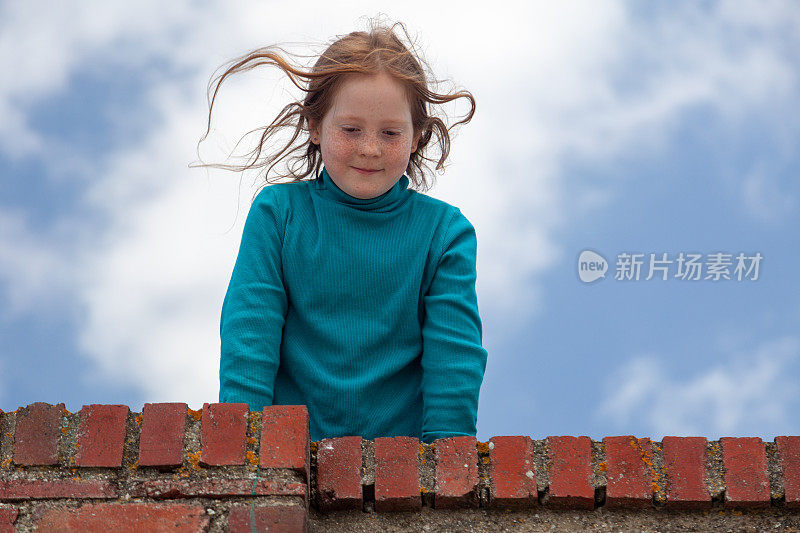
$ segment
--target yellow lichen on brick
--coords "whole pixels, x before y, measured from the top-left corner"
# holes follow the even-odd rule
[[[247,443],[251,445],[255,445],[256,441],[257,440],[253,437],[247,437]]]
[[[9,466],[12,460],[11,458],[6,458],[2,463],[2,467],[6,467]]]
[[[257,457],[253,451],[247,451],[246,454],[247,461],[252,465],[256,465],[258,461]]]
[[[138,426],[141,426],[142,422],[142,418],[143,418],[141,414],[140,414],[133,418]]]
[[[316,453],[318,449],[318,443],[315,441],[310,443],[310,450],[312,453]]]
[[[65,417],[70,415],[71,414],[65,407],[63,408],[62,409],[62,415],[65,416]]]
[[[5,434],[6,437],[11,438],[13,437],[13,433],[10,432]]]
[[[598,470],[601,472],[605,472],[607,469],[607,462],[605,461],[601,461],[603,462],[598,463]]]
[[[187,412],[190,417],[197,421],[200,421],[202,417],[202,410],[193,410],[189,408],[187,408]]]
[[[490,463],[490,459],[487,457],[483,457],[482,459],[482,463],[484,464],[488,464]]]
[[[428,493],[431,491],[429,491],[424,487],[420,486],[420,489],[421,493]]]
[[[489,447],[488,442],[477,442],[476,446],[477,448],[478,453],[483,454],[488,454],[489,452]]]
[[[201,451],[195,452],[187,452],[187,460],[192,468],[196,470],[200,469],[199,463],[201,456]]]
[[[137,460],[127,467],[131,470],[134,470],[138,468],[139,464],[139,461]]]
[[[62,434],[66,435],[68,431],[68,428],[64,427],[62,427],[61,430]]]

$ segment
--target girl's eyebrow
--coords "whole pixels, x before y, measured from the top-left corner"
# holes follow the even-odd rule
[[[336,118],[341,121],[361,121],[364,119],[358,116],[352,115],[342,115]],[[398,125],[406,125],[407,121],[401,119],[395,118],[380,121],[385,124]]]

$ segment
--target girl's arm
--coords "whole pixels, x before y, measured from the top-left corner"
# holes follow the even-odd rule
[[[424,297],[425,316],[422,329],[423,342],[422,367],[423,420],[422,441],[429,443],[436,439],[450,436],[475,435],[479,392],[485,369],[487,353],[482,346],[482,327],[478,310],[475,286],[477,241],[474,228],[457,208],[445,236],[444,249],[428,292]]]
[[[272,405],[274,380],[279,364],[282,333],[287,311],[287,298],[284,288],[281,261],[283,227],[275,191],[266,186],[257,196],[250,209],[244,227],[237,259],[222,307],[220,327],[221,348],[219,401],[229,403],[248,403],[251,410],[260,411],[262,407]]]

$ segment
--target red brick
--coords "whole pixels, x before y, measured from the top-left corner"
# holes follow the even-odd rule
[[[796,508],[800,507],[800,436],[780,436],[775,438],[779,455],[785,493],[785,506],[792,508]]]
[[[706,509],[711,507],[711,497],[706,485],[707,441],[705,437],[684,437],[664,436],[662,447],[667,480],[666,487],[666,508],[685,509]]]
[[[0,507],[0,533],[14,533],[16,530],[13,524],[17,518],[18,514],[18,509],[15,507],[4,507]]]
[[[362,464],[361,447],[361,436],[347,436],[343,437],[321,440],[318,445],[317,456],[317,507],[323,512],[346,509],[362,509],[363,499],[361,480],[361,468]]]
[[[253,531],[274,531],[284,533],[307,533],[307,514],[304,508],[294,505],[281,505],[261,506],[251,505],[236,505],[231,508],[228,518],[228,532],[233,533],[249,533]]]
[[[604,437],[607,472],[606,506],[610,508],[644,508],[652,505],[653,490],[652,481],[652,450],[650,440],[646,438],[637,439],[631,436]]]
[[[303,483],[278,481],[261,478],[210,478],[208,479],[186,480],[158,479],[138,482],[132,485],[128,493],[133,497],[147,497],[159,499],[165,499],[191,497],[205,497],[218,498],[234,496],[299,496],[305,501],[307,494],[307,486]]]
[[[439,509],[469,507],[478,507],[478,476],[476,438],[472,436],[460,436],[434,440],[436,458],[434,507]]]
[[[34,523],[42,531],[76,532],[87,533],[103,533],[111,531],[118,533],[140,533],[144,531],[162,531],[194,533],[198,531],[203,531],[208,527],[209,519],[203,506],[194,504],[174,503],[165,504],[145,503],[109,503],[107,504],[87,504],[77,508],[53,508],[44,512]]]
[[[139,456],[139,466],[178,466],[182,465],[184,440],[186,427],[187,403],[146,403],[143,408]]]
[[[58,465],[58,444],[61,433],[61,422],[65,404],[52,405],[38,402],[18,410],[14,435],[14,463],[20,465]]]
[[[397,437],[375,438],[375,510],[379,512],[417,510],[421,508],[421,498],[419,468],[419,440],[413,437],[399,436]]]
[[[260,468],[286,468],[301,472],[308,480],[310,468],[310,432],[308,412],[306,405],[292,405],[290,406],[268,406],[263,408],[259,464]]]
[[[95,404],[86,406],[81,410],[80,429],[78,440],[78,449],[75,459],[76,466],[91,467],[120,467],[122,463],[125,437],[126,433],[126,421],[129,409],[126,405],[104,405]]]
[[[532,440],[527,436],[498,436],[490,439],[489,446],[490,452],[491,506],[504,507],[529,507],[535,505],[538,500]]]
[[[725,505],[730,507],[753,508],[765,508],[770,506],[770,494],[765,447],[760,438],[754,437],[725,437],[720,440],[722,448],[726,490],[725,495]]]
[[[16,479],[0,481],[0,499],[5,500],[47,499],[66,498],[116,498],[118,494],[116,487],[112,482],[105,480],[79,480],[71,479],[49,480]]]
[[[249,408],[247,403],[217,403],[211,404],[205,403],[203,407],[201,430],[201,464],[208,466],[240,465],[245,464],[246,436]]]
[[[547,440],[549,449],[548,454],[550,465],[548,473],[548,492],[545,504],[550,507],[570,509],[594,509],[595,493],[592,484],[592,469],[591,440],[586,436],[549,436]]]

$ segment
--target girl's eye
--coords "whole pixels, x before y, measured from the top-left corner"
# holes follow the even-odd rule
[[[352,127],[347,126],[343,127],[343,130],[348,133],[352,133],[358,131],[357,128],[353,127]]]
[[[394,136],[398,135],[398,132],[392,131],[385,131],[384,133],[388,136]]]

